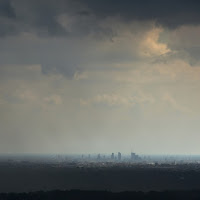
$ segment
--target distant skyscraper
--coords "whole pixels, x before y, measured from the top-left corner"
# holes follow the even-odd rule
[[[111,154],[111,159],[114,160],[114,153]]]
[[[131,153],[131,160],[136,161],[138,161],[142,159],[136,154],[132,152]]]
[[[101,158],[100,154],[98,154],[97,159],[100,160]]]
[[[135,158],[135,153],[131,152],[131,159],[134,160]]]
[[[118,160],[121,160],[121,154],[122,153],[118,152]]]

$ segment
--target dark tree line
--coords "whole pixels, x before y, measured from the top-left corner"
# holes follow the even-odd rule
[[[46,192],[42,191],[26,193],[1,193],[0,196],[0,200],[84,200],[113,200],[147,200],[172,200],[176,199],[185,200],[185,199],[190,200],[195,200],[200,199],[200,191],[169,191],[157,192],[153,191],[147,192],[121,192],[115,193],[108,191],[83,191],[79,190],[63,191],[55,190],[53,191],[48,191]]]

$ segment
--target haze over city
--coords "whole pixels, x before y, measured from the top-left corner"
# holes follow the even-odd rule
[[[199,142],[200,138],[200,105],[200,62],[199,58],[200,48],[200,2],[193,0],[188,1],[128,0],[124,1],[118,0],[44,0],[0,0],[0,143],[0,153],[39,153],[43,154],[56,153],[68,154],[77,153],[81,154],[122,152],[122,154],[129,154],[133,151],[139,154],[181,154],[185,155],[200,154]]]

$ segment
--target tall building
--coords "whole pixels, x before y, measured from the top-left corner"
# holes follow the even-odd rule
[[[98,154],[97,159],[100,160],[101,158],[100,154]]]
[[[121,154],[122,153],[118,152],[118,160],[121,160]]]
[[[136,156],[136,154],[132,152],[131,153],[131,160],[134,160]]]
[[[114,160],[114,153],[111,154],[111,159]]]
[[[134,161],[138,161],[142,159],[136,154],[132,152],[131,153],[131,160]]]

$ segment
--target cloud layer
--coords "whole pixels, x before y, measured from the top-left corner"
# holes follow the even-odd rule
[[[170,28],[176,28],[182,25],[195,25],[199,24],[200,15],[199,12],[200,4],[197,0],[185,1],[177,0],[172,2],[168,1],[163,2],[156,0],[149,1],[143,0],[133,0],[135,1],[128,0],[124,1],[120,0],[104,0],[100,2],[97,0],[85,0],[87,1],[77,0],[74,1],[70,0],[65,1],[61,0],[57,1],[51,0],[36,1],[32,0],[28,1],[22,0],[2,0],[0,4],[0,16],[1,20],[0,27],[0,35],[3,36],[18,34],[22,32],[35,32],[42,36],[63,36],[89,34],[92,32],[102,32],[107,33],[108,30],[102,29],[100,23],[107,18],[119,16],[125,23],[136,20],[143,21],[154,21],[163,26]],[[67,17],[68,21],[62,24],[62,17],[63,15]]]
[[[130,1],[110,0],[106,1],[54,0],[46,1],[6,0],[0,2],[0,121],[1,129],[0,152],[25,152],[50,153],[54,152],[75,153],[82,152],[91,153],[120,151],[128,153],[133,148],[142,153],[199,153],[198,144],[199,133],[200,67],[199,55],[200,43],[199,37],[200,29],[199,21],[200,17],[198,1],[184,1],[162,2],[154,0],[150,1]]]

